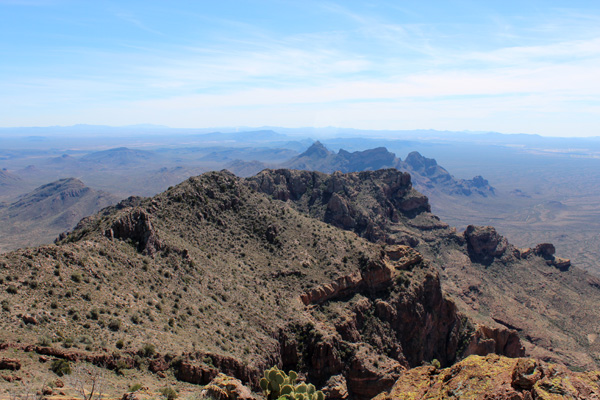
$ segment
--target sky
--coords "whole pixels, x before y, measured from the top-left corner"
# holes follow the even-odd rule
[[[0,0],[0,127],[89,124],[110,125],[155,124],[184,128],[248,126],[317,127],[329,126],[373,130],[426,129],[540,134],[546,136],[600,136],[600,1],[398,0],[393,1],[231,0],[212,1],[98,0]]]

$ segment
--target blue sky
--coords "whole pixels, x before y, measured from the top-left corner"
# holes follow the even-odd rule
[[[260,126],[331,126],[366,129],[434,129],[536,133],[549,136],[600,136],[600,1],[337,1],[168,1],[0,0],[0,127],[88,124],[121,125],[148,123],[179,127]]]

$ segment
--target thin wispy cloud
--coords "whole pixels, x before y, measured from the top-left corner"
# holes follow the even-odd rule
[[[117,13],[116,16],[120,19],[130,23],[138,28],[147,32],[148,32],[159,35],[164,35],[163,33],[155,29],[153,29],[149,27],[138,19],[130,15],[122,13]]]
[[[99,44],[84,47],[76,40],[49,46],[48,50],[63,48],[61,60],[40,54],[39,65],[0,67],[11,73],[0,79],[0,118],[5,125],[27,125],[32,114],[49,116],[48,124],[95,123],[115,124],[152,123],[185,127],[217,125],[267,125],[306,126],[315,124],[384,129],[420,128],[490,130],[560,135],[569,120],[588,121],[599,118],[600,86],[600,29],[595,26],[599,15],[547,10],[544,15],[484,14],[476,22],[447,19],[428,21],[426,11],[388,7],[383,4],[368,8],[332,2],[313,4],[322,20],[287,26],[249,21],[238,15],[211,14],[199,8],[191,12],[202,25],[191,20],[167,21],[171,17],[149,7],[142,14],[129,10],[99,13],[103,19],[120,21],[120,32],[98,39]],[[597,123],[578,127],[578,134],[599,135]],[[274,21],[278,16],[265,15],[264,20]]]

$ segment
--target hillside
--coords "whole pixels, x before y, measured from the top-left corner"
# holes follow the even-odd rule
[[[576,366],[593,366],[595,349],[585,345],[586,336],[597,328],[598,308],[600,286],[562,260],[553,258],[547,246],[530,252],[518,251],[486,230],[471,229],[467,235],[459,235],[431,213],[427,198],[412,188],[409,174],[392,169],[348,174],[282,170],[268,171],[244,180],[226,172],[213,172],[192,178],[152,198],[130,198],[81,221],[75,229],[57,244],[0,255],[1,330],[0,335],[2,357],[12,357],[24,367],[10,376],[39,382],[52,378],[49,359],[84,360],[110,368],[112,396],[120,396],[136,378],[155,389],[168,384],[207,384],[220,371],[238,378],[255,389],[262,370],[273,365],[298,370],[302,376],[326,390],[332,400],[340,387],[356,399],[368,399],[390,388],[406,369],[437,359],[443,368],[470,354],[498,353],[513,357],[524,355],[522,343],[532,352]],[[537,326],[495,317],[499,302],[509,304],[514,315]],[[455,300],[445,297],[443,288],[449,290]],[[526,303],[538,295],[537,304]],[[559,284],[573,291],[560,290]]]
[[[110,168],[129,166],[133,166],[138,167],[157,162],[161,158],[153,152],[149,151],[131,149],[124,147],[94,152],[81,157],[80,161],[86,163],[91,163],[109,166]]]
[[[20,185],[22,180],[19,176],[11,172],[6,170],[0,169],[0,202],[4,201],[10,198],[13,192],[18,191]]]
[[[223,172],[194,177],[160,195],[147,199],[131,198],[82,221],[75,230],[57,245],[17,251],[0,256],[3,310],[1,314],[2,341],[28,364],[28,372],[44,377],[48,367],[27,361],[26,353],[32,351],[61,358],[100,360],[112,368],[147,368],[158,374],[168,373],[182,381],[205,384],[219,369],[255,385],[263,369],[274,364],[297,369],[321,387],[333,376],[340,375],[355,398],[369,398],[392,385],[401,370],[435,359],[448,366],[468,351],[487,351],[477,344],[482,337],[441,292],[438,274],[422,256],[407,246],[381,246],[309,216],[286,203],[256,191],[255,185]],[[373,178],[405,201],[409,214],[413,198],[424,198],[411,190],[409,176],[401,173],[396,184],[374,174]],[[517,337],[507,332],[499,348],[500,353],[521,354]],[[132,357],[146,344],[152,344],[158,353],[148,359]],[[115,375],[116,390],[124,390],[124,383]],[[493,335],[483,336],[495,343]],[[369,181],[369,172],[361,180]]]
[[[254,187],[278,199],[286,201],[303,212],[343,229],[352,231],[375,243],[402,244],[415,248],[431,261],[441,275],[443,288],[457,303],[460,309],[477,321],[489,326],[501,326],[517,330],[530,354],[569,365],[590,368],[598,364],[596,349],[600,344],[596,340],[598,333],[596,305],[600,302],[600,280],[576,268],[569,268],[570,261],[554,257],[554,245],[541,245],[534,249],[517,249],[491,227],[470,227],[461,235],[430,212],[430,206],[426,197],[412,189],[407,191],[411,176],[393,169],[370,172],[325,175],[317,172],[281,170],[266,170],[254,177],[248,179]],[[382,181],[393,186],[396,190],[383,186]]]
[[[80,180],[73,178],[67,178],[41,186],[33,191],[20,197],[20,199],[0,209],[0,251],[6,251],[26,246],[33,246],[45,243],[50,243],[61,233],[72,228],[84,217],[92,214],[107,206],[114,204],[118,201],[116,197],[104,192],[94,190],[84,185]]]

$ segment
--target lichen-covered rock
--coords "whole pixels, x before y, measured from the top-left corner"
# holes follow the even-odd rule
[[[240,380],[226,375],[220,372],[216,377],[205,386],[201,393],[201,399],[228,400],[254,400],[255,398],[252,394],[251,390],[248,387],[244,386]]]
[[[464,400],[478,400],[489,399],[504,400],[551,399],[592,399],[600,397],[600,373],[596,372],[579,373],[573,372],[561,365],[549,364],[532,359],[520,358],[509,358],[493,355],[483,357],[473,355],[449,368],[439,370],[429,366],[415,368],[404,372],[397,381],[389,393],[383,393],[377,396],[375,400],[413,400],[424,399],[437,400],[452,398]]]
[[[541,379],[543,375],[543,372],[537,360],[533,359],[519,359],[514,367],[512,375],[512,386],[517,389],[526,390],[531,390],[537,381]]]

